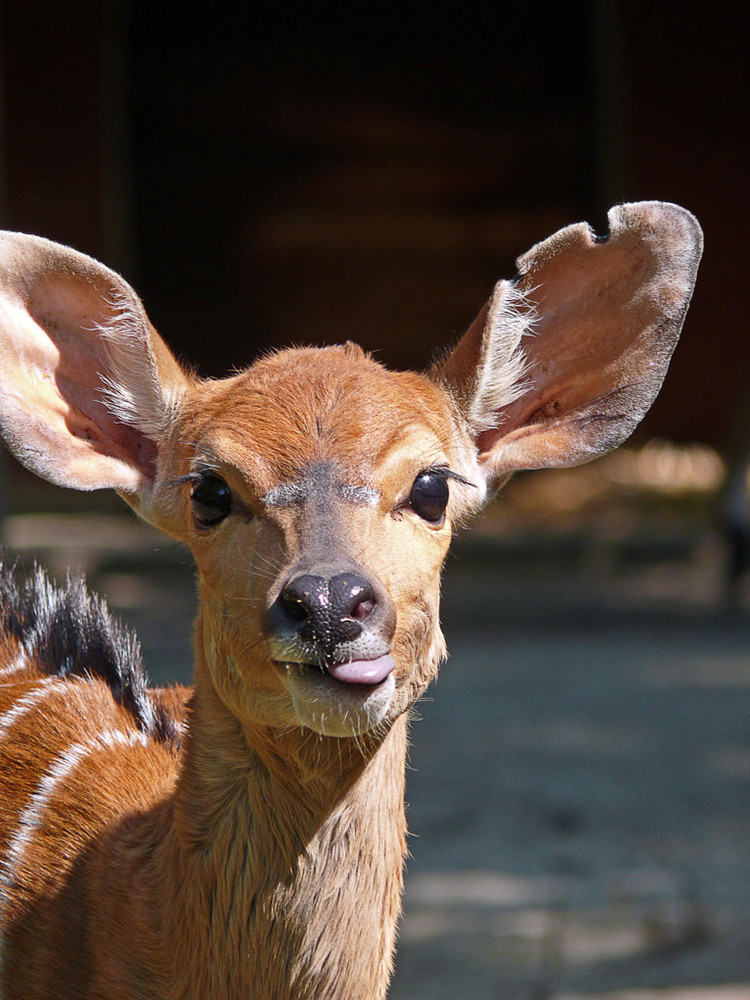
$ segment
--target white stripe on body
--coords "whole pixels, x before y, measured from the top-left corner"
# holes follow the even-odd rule
[[[8,677],[26,670],[29,666],[28,658],[25,650],[22,647],[10,663],[0,666],[0,678]]]
[[[15,722],[26,714],[41,701],[49,695],[65,690],[69,685],[58,678],[40,678],[37,682],[37,686],[20,698],[16,700],[12,707],[0,716],[0,741],[5,737]]]
[[[141,732],[124,733],[118,729],[107,730],[88,740],[71,745],[56,758],[42,777],[26,808],[21,815],[16,833],[10,840],[6,856],[0,864],[0,932],[4,923],[5,913],[15,879],[15,873],[34,834],[42,826],[45,811],[51,798],[77,768],[85,758],[95,753],[119,746],[149,746],[149,736]],[[4,962],[3,938],[0,933],[0,1000],[2,996],[2,978]]]

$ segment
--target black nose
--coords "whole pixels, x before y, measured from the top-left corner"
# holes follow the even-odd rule
[[[354,573],[343,573],[328,579],[320,576],[302,575],[288,582],[280,593],[279,602],[282,610],[288,621],[295,624],[295,629],[301,638],[318,642],[327,654],[331,654],[337,645],[357,639],[362,632],[362,625],[372,614],[377,604],[372,587],[366,580]]]

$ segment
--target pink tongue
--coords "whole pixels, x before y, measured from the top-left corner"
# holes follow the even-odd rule
[[[357,660],[328,667],[329,673],[338,680],[347,683],[367,685],[374,685],[383,681],[395,667],[395,661],[391,655],[385,655],[373,660]]]

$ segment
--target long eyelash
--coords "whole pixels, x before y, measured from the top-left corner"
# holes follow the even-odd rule
[[[170,487],[177,487],[189,482],[196,482],[206,475],[216,472],[215,467],[207,464],[201,464],[198,468],[184,475],[175,478],[166,483]]]
[[[170,487],[177,487],[182,485],[187,482],[196,482],[201,476],[201,472],[191,472],[168,481],[167,485]]]
[[[202,463],[197,469],[168,481],[167,485],[172,488],[178,487],[186,483],[198,483],[205,475],[215,474],[216,467]],[[241,515],[248,521],[255,520],[255,513],[232,491],[232,512]]]
[[[423,471],[439,475],[446,479],[450,479],[452,480],[473,488],[477,488],[477,484],[472,482],[461,475],[455,472],[446,466],[433,466]]]

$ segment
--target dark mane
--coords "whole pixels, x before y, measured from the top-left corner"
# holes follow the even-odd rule
[[[103,599],[89,591],[83,577],[68,578],[64,588],[53,583],[45,571],[35,564],[29,572],[23,572],[0,557],[0,627],[2,634],[16,640],[21,646],[28,660],[42,673],[63,678],[76,677],[97,677],[107,684],[116,702],[131,713],[139,729],[159,740],[178,744],[178,730],[160,698],[150,693],[137,636],[113,617]]]

